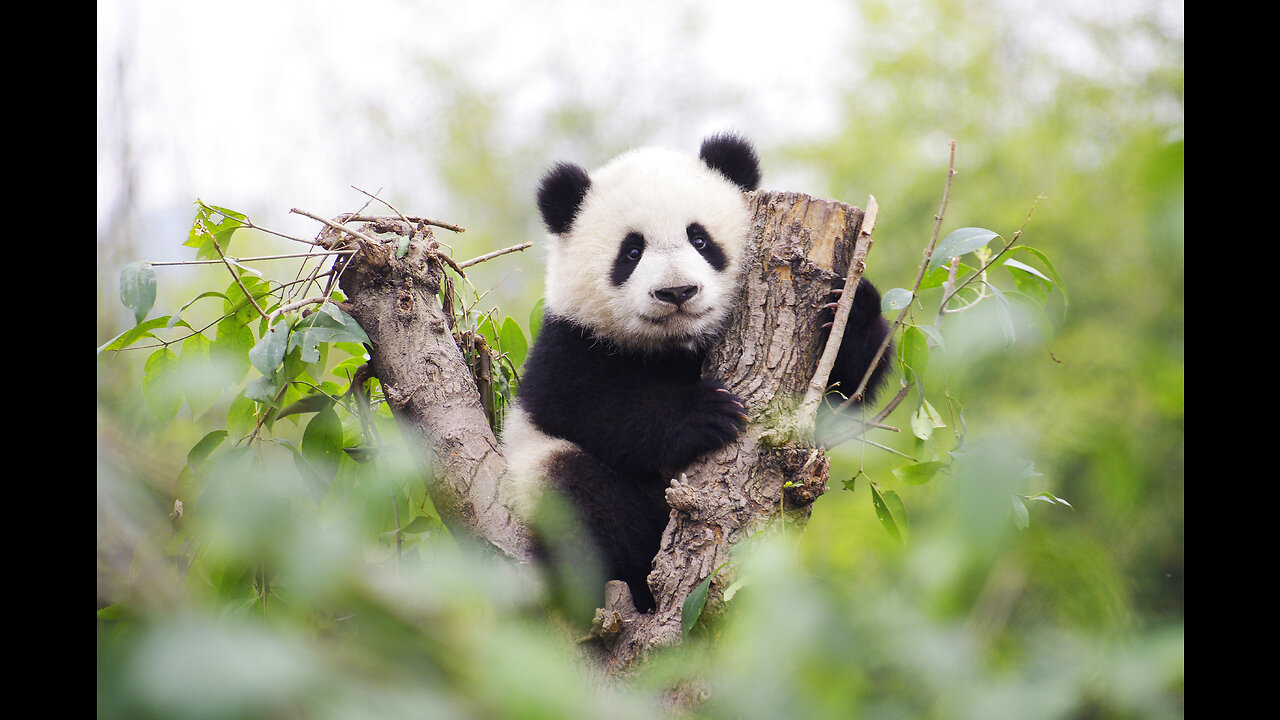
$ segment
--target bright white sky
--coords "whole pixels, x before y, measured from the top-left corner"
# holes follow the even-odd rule
[[[125,261],[185,259],[180,242],[189,228],[194,198],[248,212],[257,223],[298,236],[313,236],[315,223],[287,213],[294,206],[329,215],[352,208],[360,197],[349,185],[422,199],[411,209],[431,215],[432,178],[419,151],[406,152],[404,138],[431,138],[439,129],[424,121],[434,100],[422,61],[433,57],[471,82],[512,99],[503,123],[514,139],[570,88],[584,98],[619,98],[617,114],[635,113],[637,104],[660,109],[694,96],[715,109],[695,123],[654,128],[653,141],[693,149],[706,132],[734,127],[771,146],[836,129],[839,109],[830,100],[832,82],[857,82],[858,28],[847,0],[656,0],[628,4],[570,0],[552,3],[521,0],[365,0],[221,0],[215,4],[162,0],[98,0],[98,242],[122,195],[124,142],[133,165],[133,231],[140,256],[122,259],[99,247],[99,278],[115,278]],[[1008,7],[1009,20],[1023,37],[1042,38],[1070,60],[1088,64],[1088,56],[1060,18],[1079,13],[1105,25],[1127,13],[1144,12],[1154,4],[1181,26],[1181,3],[1175,0],[1000,0]],[[383,124],[369,121],[373,108],[385,113]],[[579,158],[587,166],[607,158]],[[549,149],[546,163],[561,159]]]
[[[98,7],[98,219],[103,224],[120,189],[120,131],[123,111],[137,172],[136,203],[140,218],[178,210],[188,217],[193,198],[270,215],[259,219],[278,229],[308,234],[314,229],[286,212],[296,206],[335,212],[353,202],[352,183],[368,189],[424,183],[420,173],[407,177],[386,138],[373,138],[365,120],[368,106],[379,104],[392,116],[419,117],[428,99],[419,62],[426,56],[449,60],[468,78],[515,95],[513,132],[519,132],[522,113],[538,114],[555,97],[550,62],[574,69],[570,80],[586,94],[617,95],[617,82],[651,82],[633,93],[660,103],[680,92],[730,93],[750,99],[750,116],[707,117],[702,132],[726,127],[769,129],[774,142],[829,129],[836,119],[820,88],[841,68],[841,57],[850,42],[848,5],[840,0],[789,0],[783,12],[777,3],[718,0],[691,3],[662,0],[626,5],[579,0],[554,4],[496,0],[446,1],[224,0],[214,4],[175,3],[164,0],[100,0]],[[690,47],[680,28],[703,17],[717,18],[713,26],[699,28],[698,42]],[[660,138],[667,143],[696,146],[701,136]],[[117,62],[126,57],[125,86],[121,92]]]

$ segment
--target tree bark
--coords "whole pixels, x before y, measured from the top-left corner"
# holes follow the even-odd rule
[[[693,463],[666,491],[672,513],[649,582],[659,606],[653,614],[637,613],[624,582],[608,583],[605,605],[597,614],[598,660],[610,673],[625,673],[656,647],[680,642],[682,605],[692,590],[726,561],[732,545],[782,516],[789,525],[805,525],[812,502],[826,490],[830,464],[822,448],[812,445],[812,407],[796,416],[823,349],[819,312],[854,259],[849,288],[860,275],[871,237],[860,234],[864,211],[845,204],[792,192],[748,192],[753,221],[742,290],[719,346],[710,353],[703,372],[719,378],[744,401],[752,421],[738,441]],[[417,229],[403,258],[395,258],[391,249],[355,254],[342,275],[342,287],[353,306],[352,315],[371,338],[373,368],[409,438],[428,451],[434,472],[431,494],[442,514],[516,561],[530,560],[528,534],[507,505],[501,480],[505,466],[472,380],[436,296],[444,269],[429,228]],[[734,575],[731,564],[715,575],[704,613],[720,612],[722,592]]]

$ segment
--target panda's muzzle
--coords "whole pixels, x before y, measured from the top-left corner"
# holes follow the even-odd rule
[[[651,291],[652,296],[660,301],[673,305],[679,308],[698,293],[699,289],[697,285],[684,285],[655,289]]]

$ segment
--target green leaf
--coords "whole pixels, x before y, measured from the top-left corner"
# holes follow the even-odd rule
[[[944,265],[953,257],[958,257],[986,246],[992,240],[1001,236],[997,233],[983,228],[971,227],[966,227],[955,230],[939,242],[930,258],[928,271],[932,271]]]
[[[1009,263],[1021,264],[1011,260],[1005,263],[1015,284],[1017,291],[1026,295],[1038,305],[1043,306],[1047,301],[1052,285],[1037,273],[1028,273]]]
[[[1052,280],[1035,268],[1013,259],[1007,259],[1002,263],[1012,271],[1017,270],[1030,274],[1043,280],[1048,283],[1052,284]]]
[[[211,356],[211,342],[202,334],[198,333],[183,340],[180,360],[183,390],[184,395],[194,417],[198,417],[208,410],[219,398],[224,384],[210,381],[217,375]]]
[[[1057,497],[1047,492],[1042,492],[1032,496],[1022,496],[1029,500],[1037,500],[1053,504],[1060,504],[1070,508],[1075,509],[1065,500]]]
[[[900,310],[908,306],[914,297],[911,291],[904,288],[894,287],[883,294],[881,301],[881,312],[886,312],[894,310]]]
[[[217,259],[220,255],[214,245],[215,238],[224,254],[228,252],[232,234],[245,225],[246,216],[241,213],[221,207],[208,205],[197,199],[197,211],[185,246],[197,248],[197,259]]]
[[[222,319],[216,326],[217,334],[210,347],[210,355],[219,376],[219,380],[228,385],[238,384],[246,375],[251,365],[249,355],[255,344],[253,333],[248,327],[232,316]]]
[[[918,379],[923,376],[928,366],[929,356],[928,342],[925,333],[915,326],[908,326],[904,332],[899,348],[900,359],[903,364],[911,369]]]
[[[686,598],[682,606],[682,614],[681,618],[682,636],[687,637],[699,618],[704,608],[710,585],[715,573],[712,573],[695,587]]]
[[[179,369],[179,358],[175,353],[167,348],[161,348],[150,354],[144,366],[142,389],[144,399],[155,420],[161,424],[169,423],[176,415],[182,403]]]
[[[533,307],[530,314],[530,322],[529,326],[531,343],[536,341],[538,335],[541,329],[545,312],[544,306],[545,298],[540,298]]]
[[[318,412],[328,408],[332,407],[335,401],[332,397],[323,393],[318,393],[306,396],[294,402],[279,411],[277,417],[284,417],[289,415],[313,412]]]
[[[498,347],[497,340],[497,331],[495,323],[490,314],[485,314],[477,326],[476,332],[484,338],[487,347],[493,350]]]
[[[182,306],[178,313],[174,314],[167,324],[167,328],[172,328],[179,321],[181,313],[187,309],[197,301],[209,297],[220,297],[226,300],[226,296],[222,293],[215,291],[209,291],[202,293],[192,300]]]
[[[1016,494],[1010,494],[1012,506],[1012,514],[1015,525],[1020,529],[1026,529],[1029,525],[1029,513],[1027,508],[1021,497]]]
[[[914,435],[922,440],[928,440],[931,436],[934,428],[946,427],[945,423],[939,413],[928,401],[922,398],[921,403],[911,420],[911,425]]]
[[[224,430],[214,430],[205,435],[187,454],[187,464],[193,468],[198,470],[212,453],[228,436],[228,432]]]
[[[134,313],[138,323],[142,322],[154,304],[156,297],[156,289],[157,285],[155,271],[149,263],[135,262],[127,265],[122,269],[120,277],[120,294],[122,303]]]
[[[338,464],[342,455],[342,444],[343,432],[341,422],[337,414],[331,407],[318,412],[306,426],[300,445],[301,453],[311,467],[320,475],[327,485],[336,475]]]
[[[284,378],[275,373],[270,375],[262,376],[250,380],[245,387],[244,394],[247,398],[269,406],[274,406],[276,396],[284,382]]]
[[[519,368],[527,355],[529,344],[523,330],[514,319],[508,316],[504,321],[500,329],[498,338],[502,352],[507,355],[513,368]]]
[[[950,278],[949,265],[945,263],[931,271],[927,272],[922,278],[919,289],[923,290],[940,287]],[[961,262],[957,268],[957,278],[963,277],[975,270],[972,267]]]
[[[313,363],[320,359],[320,343],[346,342],[369,343],[368,337],[355,321],[333,303],[328,302],[320,305],[320,311],[313,313],[295,326],[288,343],[288,351],[300,348],[302,362]]]
[[[257,404],[252,399],[242,394],[236,396],[232,401],[229,408],[226,425],[229,435],[236,438],[246,437],[253,429],[257,422],[256,412]]]
[[[128,616],[128,612],[123,603],[116,603],[97,610],[97,620],[116,620],[124,618]]]
[[[1069,296],[1061,277],[1056,268],[1044,253],[1030,246],[1018,245],[1011,249],[1006,255],[1011,256],[1017,254],[1029,254],[1038,259],[1043,265],[1056,290],[1062,294],[1063,298],[1062,314],[1064,318],[1069,307]]]
[[[122,349],[145,337],[149,337],[155,339],[155,335],[150,331],[166,326],[170,320],[170,316],[161,316],[141,323],[123,332],[97,349],[97,353],[100,354],[105,351],[114,351]],[[176,324],[189,329],[191,327],[184,321],[180,321]]]
[[[288,343],[289,329],[288,322],[281,318],[272,329],[267,331],[254,347],[249,352],[248,356],[251,364],[265,376],[271,376],[283,361]]]
[[[249,324],[256,318],[261,317],[258,309],[263,309],[264,300],[270,293],[270,283],[261,281],[254,277],[241,275],[239,283],[234,280],[228,285],[225,293],[224,312],[235,317],[242,324]],[[248,296],[244,293],[247,288]],[[253,303],[248,299],[252,297]],[[240,288],[243,283],[244,289]]]
[[[433,532],[441,527],[441,522],[439,518],[424,515],[414,518],[408,525],[400,530],[405,533],[418,533]]]
[[[996,316],[999,322],[1005,341],[1005,349],[1011,347],[1016,340],[1016,331],[1013,321],[1013,312],[1010,300],[1006,297],[1004,292],[1000,290],[993,284],[988,283],[986,286],[991,293],[991,297],[995,300],[997,311]]]
[[[334,302],[320,304],[319,311],[330,318],[346,335],[346,339],[336,339],[328,342],[370,343],[367,335],[355,320]]]
[[[940,348],[944,347],[943,337],[937,328],[932,325],[917,325],[916,328],[926,336],[927,340],[927,346],[930,348]]]
[[[885,497],[888,493],[882,494],[875,482],[868,483],[871,491],[873,506],[878,519],[887,532],[898,542],[903,542],[903,535],[898,521]],[[896,502],[893,503],[901,513],[901,504],[894,493],[893,497]]]
[[[929,482],[941,470],[947,468],[950,464],[939,461],[927,461],[903,466],[893,470],[893,474],[905,483],[913,485],[920,485]]]
[[[1011,302],[1011,306],[1016,306],[1036,329],[1046,342],[1052,341],[1055,333],[1052,322],[1042,305],[1023,293],[1005,291],[1004,297]]]

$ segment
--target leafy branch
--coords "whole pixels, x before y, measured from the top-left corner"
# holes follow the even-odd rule
[[[897,311],[890,333],[878,348],[873,362],[852,395],[835,409],[834,415],[845,424],[826,431],[819,441],[829,449],[854,439],[905,458],[911,463],[895,471],[896,476],[917,485],[949,470],[953,453],[915,458],[864,437],[872,428],[899,431],[882,423],[915,388],[917,405],[909,421],[912,433],[918,442],[929,442],[935,430],[948,424],[928,399],[924,385],[931,353],[945,359],[941,327],[944,316],[972,309],[988,298],[997,302],[998,320],[1010,342],[1014,336],[1013,308],[1020,310],[1047,342],[1053,336],[1053,327],[1046,310],[1052,294],[1061,295],[1064,315],[1068,297],[1058,272],[1043,252],[1019,243],[1041,196],[1036,198],[1021,225],[1009,241],[993,252],[986,247],[1001,235],[981,227],[962,227],[939,240],[956,173],[956,143],[951,141],[948,168],[938,212],[934,216],[933,227],[910,288],[892,288],[883,294],[882,311]],[[898,357],[903,379],[898,393],[870,419],[853,417],[848,409],[863,396],[872,371],[896,335],[898,339]],[[904,509],[896,493],[888,503],[891,491],[879,491],[872,482],[872,498],[878,517],[892,536],[902,539],[898,528],[905,522]],[[934,321],[928,325],[909,321],[923,291],[940,287],[942,291]],[[1017,290],[1002,290],[989,278],[989,271],[1002,257],[1012,276]],[[957,440],[956,450],[964,448],[963,415],[958,402],[947,391],[946,398]],[[1025,506],[1014,496],[1015,522],[1024,527]],[[977,293],[960,306],[953,303],[963,290],[978,285]],[[1036,261],[1040,268],[1012,259],[1013,253],[1023,253]],[[963,264],[962,259],[970,255],[977,257],[976,269]],[[837,308],[837,321],[842,317],[843,308]]]

